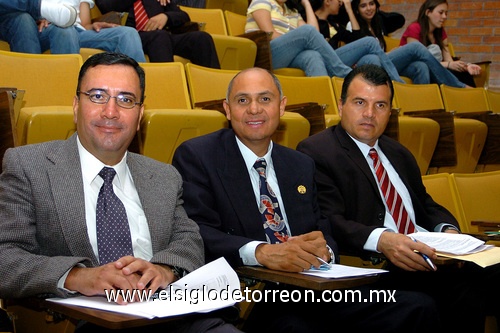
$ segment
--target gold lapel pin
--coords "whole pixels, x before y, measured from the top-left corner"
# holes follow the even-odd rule
[[[305,194],[306,192],[306,187],[302,185],[299,185],[297,189],[300,194]]]

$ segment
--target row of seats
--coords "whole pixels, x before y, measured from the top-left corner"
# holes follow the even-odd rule
[[[411,111],[442,110],[459,112],[492,110],[487,96],[499,96],[482,88],[470,89],[454,89],[447,86],[402,84],[395,83],[394,107],[400,108],[399,127],[399,141],[414,153],[423,174],[428,172],[441,131],[441,127],[428,117],[418,118],[405,116]],[[25,99],[23,107],[32,107],[62,105],[70,106],[73,98],[77,75],[82,62],[80,55],[31,55],[0,51],[0,71],[4,74],[0,79],[0,87],[12,87],[25,91]],[[145,109],[194,109],[199,103],[213,100],[220,100],[224,98],[229,81],[239,71],[235,70],[217,70],[194,65],[175,63],[143,63],[147,75]],[[278,75],[290,104],[315,102],[324,106],[326,127],[339,123],[337,104],[343,80],[338,78],[318,77],[303,77]],[[487,127],[482,121],[456,118],[452,127],[457,153],[457,165],[448,169],[438,168],[430,172],[474,172],[486,139]],[[283,120],[282,132],[286,133],[279,142],[292,148],[309,134],[310,125],[303,118],[288,114]],[[31,143],[25,133],[25,123],[17,122],[18,142]],[[475,109],[466,109],[468,99],[474,101]],[[472,94],[480,94],[482,99],[474,100]],[[297,126],[285,125],[286,121],[294,121]],[[292,133],[291,127],[300,128],[298,133]],[[455,105],[453,101],[464,101]],[[465,100],[463,94],[470,94]]]
[[[473,224],[473,221],[498,221],[498,216],[500,216],[500,207],[498,203],[500,199],[500,171],[495,171],[476,173],[443,173],[428,175],[424,175],[422,178],[428,192],[434,200],[450,211],[455,217],[460,225],[462,232],[467,233],[479,233],[478,226]]]

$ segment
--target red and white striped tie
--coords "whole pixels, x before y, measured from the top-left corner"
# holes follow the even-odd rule
[[[376,176],[377,174],[378,183],[381,189],[387,204],[388,209],[392,216],[398,228],[399,233],[408,234],[415,232],[415,228],[413,223],[409,217],[400,196],[391,182],[385,169],[380,161],[376,150],[372,148],[369,152],[369,156],[372,158]]]
[[[144,7],[142,3],[142,0],[136,0],[134,4],[134,14],[136,26],[136,30],[141,31],[143,30],[145,26],[149,19],[149,18]]]

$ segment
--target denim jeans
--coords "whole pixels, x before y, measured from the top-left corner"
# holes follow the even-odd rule
[[[352,69],[345,65],[333,49],[316,29],[310,25],[304,25],[270,41],[272,57],[272,64],[275,69],[290,67],[299,68],[305,71],[307,76],[335,76],[344,78]]]
[[[444,84],[449,86],[462,88],[466,85],[461,82],[450,72],[442,66],[440,62],[436,60],[423,44],[417,42],[413,42],[397,48],[388,53],[388,56],[394,64],[400,74],[411,78],[416,83],[431,83]],[[430,76],[430,81],[424,82],[417,82],[422,80],[422,77],[417,73],[415,73],[415,66],[419,67],[422,71],[422,65],[426,66]]]
[[[385,53],[376,39],[372,37],[364,37],[362,38],[347,44],[335,50],[342,62],[348,66],[367,64],[374,64],[383,67],[387,72],[392,80],[404,83],[404,82],[400,77],[396,68],[392,62]]]
[[[41,0],[0,0],[0,17],[6,14],[17,12],[26,12],[32,16],[36,20],[40,18],[40,10]]]
[[[146,62],[142,46],[142,42],[136,29],[131,27],[123,26],[117,26],[119,27],[107,28],[102,29],[98,32],[93,30],[84,30],[73,28],[72,29],[78,30],[78,34],[80,42],[80,47],[93,48],[101,49],[106,51],[122,53],[132,58],[138,62]]]

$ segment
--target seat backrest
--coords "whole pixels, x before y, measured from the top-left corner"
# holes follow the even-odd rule
[[[437,84],[405,84],[393,81],[394,89],[394,103],[400,110],[400,114],[404,114],[406,112],[422,111],[435,110],[442,110],[444,107],[439,87]]]
[[[257,53],[257,44],[250,39],[241,37],[212,34],[213,39],[218,57],[221,69],[234,70],[239,70],[247,68],[254,67]]]
[[[181,10],[185,11],[190,17],[191,21],[201,23],[205,23],[203,30],[211,34],[229,35],[228,34],[224,17],[222,9],[193,8],[193,7],[179,6]]]
[[[457,113],[472,112],[479,112],[490,111],[486,94],[486,90],[483,88],[472,88],[468,89],[452,87],[442,84],[440,86],[441,94],[443,99],[445,110],[449,112],[453,111]]]
[[[450,173],[439,173],[438,174],[426,175],[422,176],[422,180],[428,194],[432,197],[434,201],[446,208],[458,221],[462,232],[466,233],[469,232],[469,224],[465,220],[464,212],[458,197],[458,192],[454,181]]]
[[[389,52],[394,49],[400,46],[400,40],[393,37],[385,36],[384,35],[384,39],[386,44],[386,52]]]
[[[141,154],[145,155],[165,163],[171,163],[175,150],[182,142],[195,137],[213,132],[222,128],[228,127],[228,122],[225,116],[218,111],[205,110],[199,109],[149,109],[145,110],[141,125]]]
[[[235,70],[228,70],[214,69],[196,65],[191,63],[185,65],[187,78],[192,105],[193,109],[197,103],[222,99],[226,97],[227,88],[230,81],[239,71]]]
[[[146,75],[145,108],[150,109],[166,108],[179,109],[187,109],[191,108],[191,104],[186,77],[184,65],[179,62],[171,62],[169,63],[142,63],[141,66],[144,70]]]
[[[487,97],[489,105],[489,110],[490,110],[495,113],[500,113],[500,91],[498,91],[486,90]]]
[[[249,4],[248,0],[206,0],[206,3],[205,8],[211,9],[214,8],[222,9],[224,11],[229,11],[242,15],[246,15],[247,9]]]
[[[499,221],[500,213],[500,171],[490,171],[492,172],[472,173],[456,173],[452,174],[457,189],[460,202],[464,212],[465,219],[471,232],[478,232],[477,227],[470,224],[473,220],[484,221]]]
[[[226,10],[225,9],[224,14],[224,15],[229,36],[235,36],[240,35],[245,33],[246,17],[246,15],[236,13],[232,11]]]
[[[333,89],[331,78],[326,76],[312,77],[286,76],[277,75],[281,83],[284,95],[287,97],[287,104],[298,104],[302,103],[315,102],[322,105],[326,105],[325,113],[330,114],[338,114],[336,101]]]
[[[338,77],[334,76],[333,78],[332,76],[332,82],[335,96],[337,101],[340,99],[342,91],[342,87],[344,80],[343,78]]]
[[[32,144],[55,140],[64,140],[70,137],[76,130],[76,126],[74,122],[72,106],[42,106],[40,107],[26,107],[21,109],[17,126],[18,130],[18,138],[20,145]]]
[[[28,54],[4,51],[0,51],[0,87],[14,87],[25,92],[23,106],[73,105],[72,104],[76,89],[79,71],[82,64],[82,57],[78,54],[51,55],[37,54]]]

